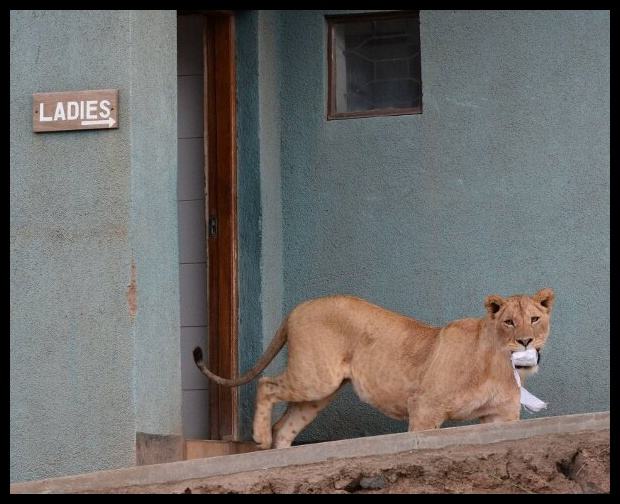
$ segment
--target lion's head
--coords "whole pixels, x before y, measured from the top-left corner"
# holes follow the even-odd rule
[[[554,299],[554,291],[550,288],[546,288],[539,291],[531,297],[526,295],[515,295],[505,298],[498,295],[490,295],[485,300],[485,306],[487,310],[489,321],[500,343],[512,352],[521,351],[533,348],[537,351],[537,363],[526,370],[534,373],[536,371],[540,360],[540,351],[545,344],[549,334],[550,326],[550,317]]]

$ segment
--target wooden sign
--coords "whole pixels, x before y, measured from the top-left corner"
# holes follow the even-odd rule
[[[103,90],[94,90],[42,93],[33,93],[33,132],[48,132],[72,130],[99,129],[113,129],[118,128],[118,90],[107,89]]]

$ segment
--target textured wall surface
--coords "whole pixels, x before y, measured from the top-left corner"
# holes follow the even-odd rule
[[[609,409],[609,12],[421,11],[423,114],[417,115],[326,121],[326,27],[322,11],[282,12],[281,17],[281,151],[284,287],[284,313],[305,299],[332,293],[349,293],[436,325],[453,319],[484,314],[483,299],[488,294],[532,293],[545,286],[554,287],[557,298],[550,341],[544,353],[540,374],[528,380],[528,389],[551,404],[538,417]],[[405,429],[405,423],[392,421],[359,402],[348,387],[299,438],[303,440],[330,439],[385,433]]]
[[[11,13],[10,252],[11,380],[10,429],[11,481],[35,479],[135,464],[135,430],[164,434],[180,433],[180,390],[176,200],[176,12],[130,11],[15,11]],[[32,92],[103,88],[120,89],[119,129],[33,134],[31,118]],[[132,263],[136,269],[132,288]]]
[[[281,133],[280,96],[279,15],[278,11],[247,11],[237,14],[238,146],[238,183],[239,249],[239,367],[241,373],[252,367],[275,333],[281,321],[283,294],[282,241],[282,217],[280,159]],[[240,423],[242,436],[246,439],[250,437],[255,398],[255,381],[240,389]],[[284,365],[286,353],[284,349],[267,369],[268,374],[277,373]]]
[[[130,240],[137,273],[137,310],[134,323],[136,431],[155,434],[181,434],[181,391],[177,195],[177,48],[176,11],[131,11],[131,81],[129,114],[131,127],[131,211]]]
[[[263,344],[268,345],[281,322],[283,294],[281,169],[280,151],[282,135],[281,126],[280,93],[281,71],[279,11],[260,11],[258,34],[259,68],[259,134],[260,146],[262,229],[262,279],[264,287],[262,291],[263,321]],[[275,361],[276,369],[281,361]]]
[[[551,404],[540,416],[609,409],[609,14],[604,12],[503,12],[425,11],[421,12],[423,115],[326,121],[326,30],[322,11],[244,12],[238,14],[239,197],[240,369],[250,367],[271,338],[282,315],[307,298],[340,292],[361,296],[389,308],[438,325],[459,317],[483,315],[482,299],[488,294],[530,293],[546,285],[555,288],[557,299],[551,336],[540,373],[528,382],[528,389]],[[181,433],[181,400],[176,185],[176,12],[17,11],[11,12],[10,138],[11,482],[134,464],[135,431],[163,434]],[[119,130],[33,134],[31,123],[31,94],[36,92],[117,87],[120,91]],[[347,388],[300,437],[301,441],[361,436],[403,430],[406,424],[388,419],[360,402]],[[254,384],[241,391],[242,432],[247,438],[254,401]],[[281,368],[284,352],[268,371]],[[131,291],[135,294],[135,310],[130,310]]]
[[[240,12],[236,19],[237,47],[237,77],[238,195],[238,293],[239,313],[238,330],[239,372],[243,373],[254,365],[263,350],[261,334],[262,323],[261,236],[261,194],[259,120],[259,74],[257,41],[258,33],[258,13],[254,11]],[[243,439],[250,439],[256,387],[254,381],[239,389],[239,425]]]

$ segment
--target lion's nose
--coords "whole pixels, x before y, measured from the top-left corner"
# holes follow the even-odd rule
[[[516,341],[520,343],[524,346],[525,349],[533,339],[531,338],[526,340],[520,339]]]

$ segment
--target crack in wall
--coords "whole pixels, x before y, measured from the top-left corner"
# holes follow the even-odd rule
[[[130,283],[127,290],[127,297],[129,312],[129,314],[132,320],[134,319],[137,312],[137,290],[136,273],[136,269],[135,260],[132,258],[130,278]]]

